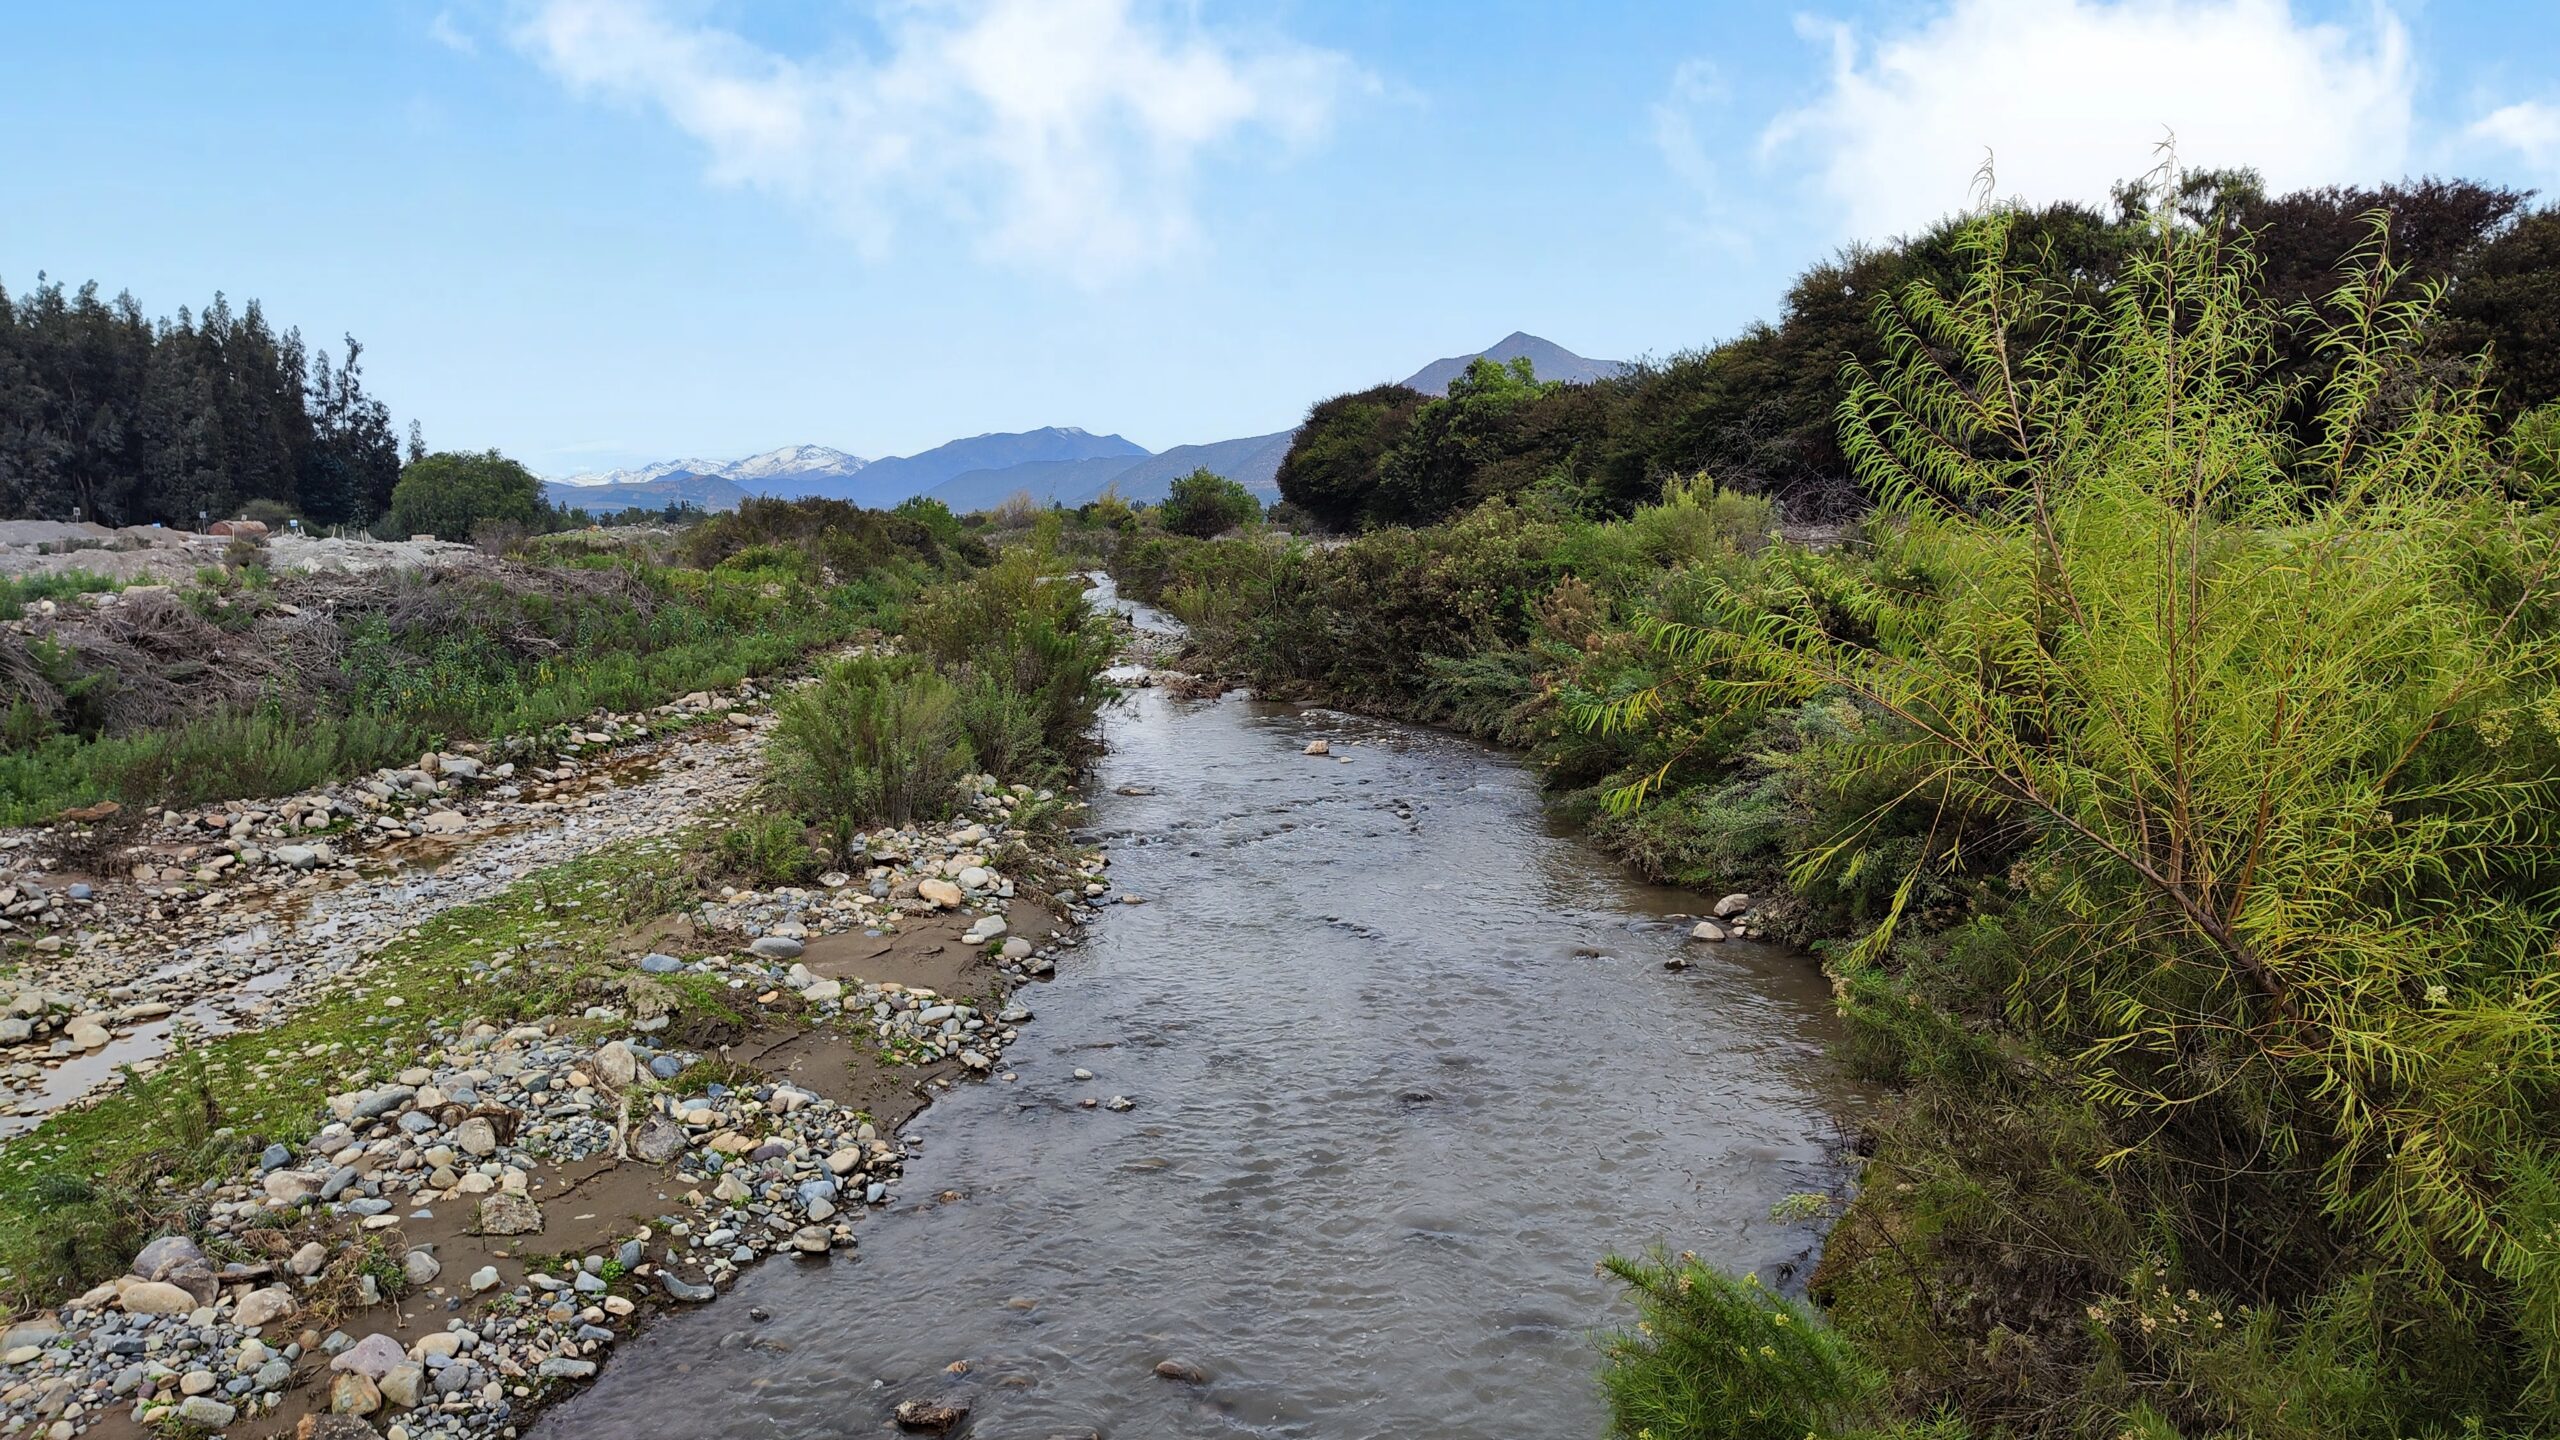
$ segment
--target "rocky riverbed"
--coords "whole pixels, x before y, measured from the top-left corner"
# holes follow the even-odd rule
[[[755,777],[770,690],[752,686],[631,716],[601,716],[537,749],[424,756],[417,766],[273,803],[152,816],[81,854],[108,814],[10,838],[11,925],[22,940],[10,1078],[19,1127],[119,1084],[118,1062],[143,1075],[192,1038],[231,1033],[235,1045],[327,998],[361,995],[380,1019],[414,1004],[439,1016],[404,1054],[331,1038],[269,1062],[317,1065],[340,1080],[296,1133],[246,1149],[233,1173],[151,1201],[164,1227],[119,1277],[16,1322],[0,1342],[0,1432],[53,1436],[189,1433],[427,1436],[506,1435],[660,1310],[708,1303],[748,1265],[781,1254],[814,1264],[855,1245],[854,1218],[889,1200],[908,1152],[900,1128],[937,1092],[973,1077],[1012,1082],[1005,1055],[1032,1012],[1015,990],[1050,974],[1109,885],[1102,858],[1064,842],[1060,797],[980,779],[957,822],[861,836],[867,865],[780,890],[715,889],[634,926],[567,925],[585,940],[492,944],[446,994],[404,982],[401,956],[439,916],[537,885],[580,858],[649,849],[738,804]],[[550,1015],[490,1020],[491,997],[558,978],[565,965],[583,1003]],[[563,917],[628,901],[574,885],[534,904]]]

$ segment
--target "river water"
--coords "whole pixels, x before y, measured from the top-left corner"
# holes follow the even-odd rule
[[[1769,1214],[1787,1194],[1835,1187],[1856,1094],[1823,1053],[1835,1022],[1812,962],[1760,944],[1684,945],[1685,920],[1713,898],[1643,884],[1544,817],[1533,775],[1504,754],[1434,732],[1242,698],[1190,702],[1147,688],[1110,712],[1091,820],[1122,894],[1048,984],[1021,993],[1039,1014],[1007,1057],[1020,1079],[957,1086],[910,1127],[922,1141],[890,1206],[861,1225],[859,1258],[759,1266],[718,1304],[672,1316],[621,1351],[593,1387],[547,1414],[538,1437],[833,1437],[883,1434],[900,1399],[967,1400],[979,1440],[1103,1437],[1594,1437],[1604,1426],[1593,1337],[1628,1316],[1595,1260],[1659,1243],[1783,1282],[1808,1262],[1819,1235]],[[1197,1386],[1155,1376],[1166,1358],[1207,1372]],[[1117,1094],[1137,1102],[1125,1114],[1076,1104]]]

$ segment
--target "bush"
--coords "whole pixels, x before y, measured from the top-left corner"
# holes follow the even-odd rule
[[[1770,1293],[1753,1277],[1729,1278],[1684,1255],[1675,1260],[1658,1255],[1640,1261],[1611,1256],[1603,1267],[1630,1288],[1641,1322],[1605,1341],[1602,1381],[1612,1412],[1611,1435],[1622,1440],[1795,1440],[1877,1433],[1886,1386],[1880,1374],[1804,1306]]]
[[[817,871],[821,859],[809,842],[806,828],[797,815],[786,813],[766,813],[719,829],[708,841],[708,861],[717,874],[760,887],[799,884]]]
[[[533,529],[546,526],[551,513],[538,478],[523,466],[493,449],[476,454],[438,452],[407,463],[393,492],[387,526],[394,539],[422,532],[457,541],[468,539],[482,521],[511,521]]]
[[[965,580],[949,583],[923,596],[907,617],[908,636],[958,680],[964,693],[963,715],[973,737],[994,748],[981,754],[981,764],[1009,782],[1043,784],[1074,764],[1086,752],[1094,717],[1114,692],[1102,677],[1115,647],[1110,631],[1087,598],[1081,580],[1050,576],[1043,555],[1023,546],[1007,552],[996,564]]]
[[[1257,499],[1241,485],[1202,467],[1174,481],[1159,514],[1164,528],[1175,533],[1206,539],[1247,523],[1260,515],[1261,507]]]
[[[828,834],[840,856],[850,853],[853,835],[868,827],[928,821],[946,817],[957,797],[959,782],[972,768],[972,756],[960,724],[954,687],[928,666],[910,659],[859,657],[828,665],[814,683],[793,690],[778,705],[768,756],[768,785],[783,806]]]

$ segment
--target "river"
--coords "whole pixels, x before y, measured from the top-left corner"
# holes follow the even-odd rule
[[[540,1437],[832,1437],[883,1433],[900,1399],[966,1400],[979,1440],[1079,1437],[1596,1437],[1604,1426],[1593,1337],[1628,1315],[1596,1259],[1661,1243],[1784,1282],[1808,1263],[1819,1233],[1770,1214],[1787,1194],[1836,1187],[1857,1094],[1825,1054],[1836,1029],[1825,984],[1806,958],[1760,944],[1689,945],[1680,915],[1713,898],[1644,884],[1545,817],[1532,773],[1506,755],[1441,733],[1237,697],[1198,702],[1143,688],[1109,714],[1090,821],[1122,894],[1048,984],[1021,993],[1038,1014],[1008,1058],[1019,1079],[958,1086],[910,1127],[921,1142],[891,1205],[861,1225],[859,1257],[758,1267],[718,1304],[668,1317],[538,1425]],[[1168,1358],[1206,1372],[1197,1385],[1156,1376]],[[1132,1098],[1125,1114],[1077,1102]]]

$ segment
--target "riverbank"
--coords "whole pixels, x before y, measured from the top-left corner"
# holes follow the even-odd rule
[[[1756,941],[1694,942],[1689,933],[1717,897],[1644,884],[1542,815],[1534,775],[1510,757],[1453,735],[1232,693],[1215,699],[1162,674],[1105,714],[1086,837],[1110,852],[1116,888],[1152,903],[1105,908],[1008,1058],[1019,1083],[956,1088],[913,1122],[903,1189],[864,1224],[858,1267],[760,1267],[719,1310],[671,1316],[536,1427],[536,1440],[610,1434],[815,1440],[892,1423],[901,1404],[968,1406],[975,1435],[1519,1436],[1595,1434],[1605,1423],[1591,1337],[1616,1319],[1618,1299],[1590,1262],[1605,1250],[1681,1243],[1784,1287],[1809,1269],[1819,1228],[1781,1202],[1838,1184],[1863,1099],[1823,1056],[1836,1035],[1826,988],[1797,955]],[[1123,1113],[1079,1103],[1109,1093],[1135,1102]]]
[[[664,1308],[705,1303],[760,1258],[820,1259],[854,1243],[853,1219],[887,1201],[905,1155],[902,1128],[934,1095],[971,1076],[1010,1082],[1004,1053],[1031,1012],[1013,992],[1049,974],[1109,885],[1102,858],[1072,843],[1073,793],[968,770],[965,743],[929,814],[850,830],[835,791],[802,791],[808,748],[841,718],[806,697],[854,672],[922,685],[916,661],[867,658],[858,647],[805,677],[684,696],[646,712],[595,715],[506,746],[466,744],[339,785],[194,811],[92,807],[12,839],[16,981],[13,1122],[0,1173],[0,1276],[24,1311],[0,1352],[0,1428],[44,1435],[313,1431],[414,1437],[508,1435]],[[1048,774],[1083,741],[1046,725],[1090,716],[1095,633],[1027,558],[922,591],[921,642],[963,682],[1021,633],[1054,637],[1037,680],[1045,710],[1005,732],[998,764]],[[784,511],[763,521],[818,526],[799,540],[832,563],[861,551],[864,515]],[[970,692],[1001,717],[1016,693],[1000,682]]]
[[[956,1076],[995,1073],[1028,1008],[1007,999],[1026,980],[1052,972],[1075,915],[1106,886],[1099,866],[1055,847],[1047,821],[1020,822],[1046,798],[987,785],[963,825],[869,835],[871,871],[804,890],[736,891],[660,914],[654,903],[687,849],[669,838],[617,843],[437,916],[375,956],[330,975],[329,999],[286,1009],[277,1023],[193,1048],[181,1063],[12,1147],[38,1165],[79,1151],[91,1168],[116,1164],[87,1138],[132,1150],[135,1111],[201,1102],[220,1119],[197,1143],[246,1157],[236,1172],[189,1187],[186,1232],[154,1242],[128,1272],[19,1327],[6,1345],[8,1420],[80,1434],[170,1422],[272,1429],[311,1411],[383,1418],[408,1436],[510,1434],[558,1388],[591,1375],[604,1352],[666,1305],[705,1302],[742,1267],[770,1254],[822,1255],[855,1241],[849,1217],[885,1201],[901,1161],[897,1128]],[[328,1090],[321,1127],[304,1142],[289,1138],[315,1090]]]

